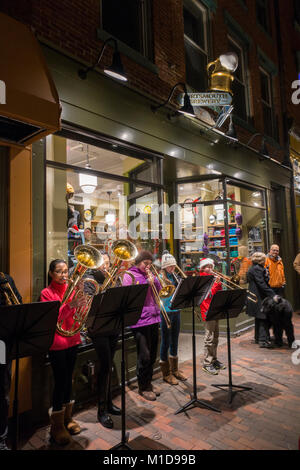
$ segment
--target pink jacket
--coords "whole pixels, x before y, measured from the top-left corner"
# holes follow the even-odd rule
[[[62,285],[52,281],[48,287],[42,290],[40,297],[41,301],[61,301],[65,292],[67,288],[67,283]],[[68,337],[63,336],[56,332],[55,333],[53,343],[49,350],[60,350],[67,349],[71,347],[75,346],[81,343],[80,333],[75,334],[74,336]],[[63,325],[64,328],[71,326],[74,313],[76,309],[71,307],[67,304],[60,307],[59,313],[58,320],[64,320]]]

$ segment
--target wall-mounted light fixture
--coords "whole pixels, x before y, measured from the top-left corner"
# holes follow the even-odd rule
[[[104,73],[112,77],[122,81],[127,81],[127,79],[121,59],[120,53],[119,53],[117,41],[112,37],[108,37],[110,38],[106,39],[98,56],[97,60],[93,66],[87,67],[83,69],[78,69],[78,74],[81,79],[86,79],[89,72],[97,67],[101,61],[104,51],[108,43],[111,42],[113,43],[115,49],[113,54],[112,65],[104,68]]]
[[[261,156],[266,158],[270,158],[266,145],[266,140],[265,136],[260,133],[254,133],[249,140],[246,145],[249,147],[255,137],[260,136],[262,137],[261,144],[261,146],[259,152]]]
[[[230,118],[229,125],[227,132],[225,134],[227,137],[234,141],[238,141],[236,130],[233,123],[233,118],[231,114],[230,113],[229,120]]]
[[[185,94],[184,95],[184,103],[182,107],[176,110],[180,113],[193,117],[195,117],[195,114],[192,106],[190,100],[189,95],[188,95],[185,83],[181,82],[180,82],[173,86],[171,90],[169,95],[166,101],[161,104],[156,106],[152,105],[151,106],[152,111],[155,112],[160,108],[161,108],[168,104],[170,101],[176,88],[180,85],[183,89]]]
[[[80,173],[79,176],[79,184],[83,192],[89,194],[93,193],[97,186],[97,177],[93,175],[85,173]],[[89,163],[89,157],[88,144],[87,147],[87,161],[85,167],[87,169],[91,169],[91,165]]]

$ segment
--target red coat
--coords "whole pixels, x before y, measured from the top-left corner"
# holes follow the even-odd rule
[[[54,281],[52,281],[48,287],[42,290],[40,297],[41,301],[61,301],[65,292],[67,288],[67,283],[63,284],[60,284]],[[67,349],[71,347],[75,346],[81,343],[80,333],[75,334],[74,336],[68,337],[63,336],[56,332],[54,336],[54,340],[50,350],[60,350]],[[59,321],[63,319],[64,321],[62,326],[65,328],[72,325],[73,316],[76,310],[75,308],[70,308],[69,304],[66,304],[60,307],[58,319]]]
[[[203,322],[204,321],[206,320],[206,315],[213,297],[217,291],[222,290],[222,286],[220,282],[215,282],[210,290],[208,295],[203,301],[200,305],[200,311]],[[204,272],[200,272],[199,275],[201,276],[210,275]]]

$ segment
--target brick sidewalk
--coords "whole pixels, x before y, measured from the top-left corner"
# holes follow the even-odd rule
[[[211,386],[212,383],[228,383],[228,370],[221,371],[218,376],[211,376],[200,370],[201,354],[197,359],[198,399],[220,409],[220,414],[204,408],[196,407],[178,415],[173,415],[177,409],[189,401],[192,390],[192,360],[181,363],[181,368],[188,377],[188,383],[181,383],[177,386],[170,386],[163,381],[159,373],[155,377],[155,384],[160,386],[161,394],[155,402],[148,402],[138,395],[136,385],[126,388],[126,419],[127,429],[130,433],[129,443],[132,449],[192,450],[297,450],[300,433],[300,366],[292,363],[291,356],[294,351],[285,347],[272,350],[262,349],[252,343],[253,331],[249,331],[243,335],[231,340],[232,364],[232,384],[248,386],[253,389],[235,394],[232,405],[227,404],[228,393]],[[38,428],[22,445],[22,450],[56,450],[60,449],[73,450],[107,450],[121,441],[121,417],[113,417],[115,426],[113,430],[104,429],[97,421],[97,407],[89,406],[75,415],[82,428],[82,432],[74,438],[74,442],[64,448],[49,443],[49,427]],[[224,343],[219,349],[219,359],[227,364],[227,347]],[[300,340],[300,315],[294,315],[295,335]],[[113,401],[120,407],[120,396]]]

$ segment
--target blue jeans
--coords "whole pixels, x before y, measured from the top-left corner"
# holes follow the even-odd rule
[[[172,328],[168,329],[164,318],[161,313],[161,339],[160,356],[160,360],[164,362],[168,360],[169,352],[170,356],[177,357],[178,353],[178,341],[180,329],[180,312],[178,311],[173,313],[168,313],[170,320]]]

